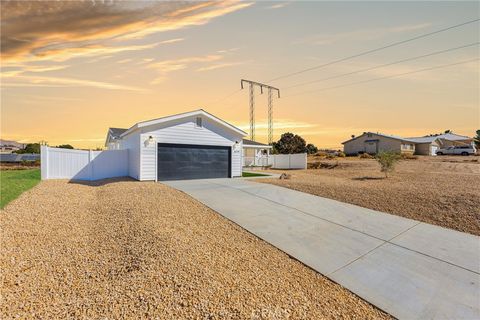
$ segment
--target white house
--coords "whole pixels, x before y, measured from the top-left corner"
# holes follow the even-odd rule
[[[105,146],[110,150],[121,150],[128,149],[128,175],[140,181],[151,180],[155,181],[203,178],[237,177],[242,175],[242,145],[243,137],[247,135],[244,131],[226,122],[203,110],[201,109],[193,111],[137,123],[128,129],[112,128],[108,130]]]

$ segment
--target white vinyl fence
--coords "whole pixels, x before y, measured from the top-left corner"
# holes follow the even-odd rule
[[[41,174],[42,180],[49,179],[95,180],[116,177],[128,176],[128,150],[118,150],[90,151],[66,149],[60,148],[54,148],[43,146],[41,148]]]
[[[302,153],[300,154],[289,154],[267,155],[263,155],[259,157],[244,157],[243,162],[245,167],[262,166],[270,166],[276,169],[307,169],[307,153]]]
[[[272,168],[279,169],[307,169],[307,153],[302,153],[300,154],[281,154],[269,156],[273,158],[272,163]]]

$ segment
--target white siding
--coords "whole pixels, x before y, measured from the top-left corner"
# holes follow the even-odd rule
[[[232,147],[237,141],[240,147],[236,150],[232,150],[232,176],[241,176],[242,165],[241,164],[241,148],[242,136],[234,132],[229,130],[205,117],[202,117],[202,127],[197,127],[195,121],[197,116],[194,116],[174,121],[142,128],[139,141],[140,153],[140,176],[139,180],[156,180],[156,147],[157,143],[168,143],[185,144],[204,145],[227,146]],[[154,143],[146,143],[151,135],[154,139]]]
[[[123,138],[120,147],[123,149],[129,149],[128,156],[128,175],[133,178],[139,180],[140,174],[140,135],[138,131],[130,134]]]

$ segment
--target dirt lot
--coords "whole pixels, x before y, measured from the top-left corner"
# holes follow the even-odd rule
[[[404,160],[399,163],[394,173],[387,180],[379,170],[379,165],[375,160],[351,158],[333,160],[317,159],[309,160],[323,162],[323,167],[335,167],[329,169],[325,168],[296,171],[288,171],[293,177],[289,180],[268,179],[256,180],[260,182],[270,183],[325,197],[405,217],[414,219],[474,234],[480,236],[480,157],[420,157],[416,160]]]
[[[20,318],[140,319],[145,318],[168,319],[252,319],[389,318],[387,315],[278,250],[250,234],[184,194],[157,183],[142,183],[130,181],[113,181],[96,186],[68,183],[64,181],[44,181],[9,204],[0,213],[1,238],[0,259],[1,281],[1,319]]]

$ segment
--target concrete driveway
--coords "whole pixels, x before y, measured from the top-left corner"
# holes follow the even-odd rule
[[[185,192],[232,221],[358,295],[367,301],[396,317],[402,319],[480,319],[480,238],[476,236],[320,197],[268,184],[262,184],[242,179],[212,179],[206,180],[171,181],[166,184]]]

